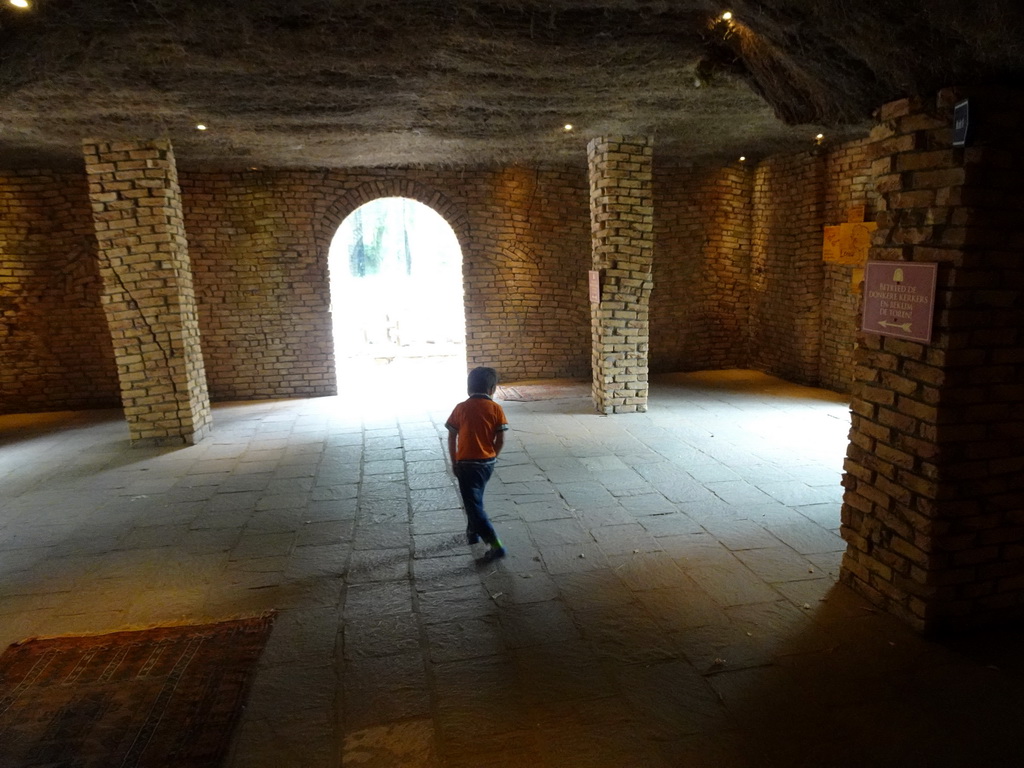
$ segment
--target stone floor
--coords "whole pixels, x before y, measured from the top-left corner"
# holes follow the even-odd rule
[[[571,766],[621,768],[807,766],[1024,766],[1019,730],[1024,710],[1019,631],[926,641],[835,583],[844,544],[839,537],[840,475],[849,421],[843,398],[746,371],[658,377],[647,414],[599,417],[585,397],[503,403],[513,427],[488,492],[488,507],[511,556],[495,565],[479,566],[461,537],[465,522],[445,459],[443,422],[460,391],[429,392],[411,384],[339,398],[218,405],[212,436],[198,446],[178,449],[129,449],[125,424],[117,411],[0,417],[0,644],[29,636],[110,631],[170,622],[216,620],[276,609],[280,612],[227,763],[230,768]]]

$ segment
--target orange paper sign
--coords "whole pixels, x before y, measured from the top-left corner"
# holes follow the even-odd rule
[[[823,255],[825,261],[831,263],[861,266],[866,263],[871,242],[871,235],[877,228],[876,222],[861,222],[859,223],[844,223],[834,227],[826,227],[825,241],[826,245]]]
[[[823,261],[830,263],[840,262],[840,226],[824,226],[823,251]]]

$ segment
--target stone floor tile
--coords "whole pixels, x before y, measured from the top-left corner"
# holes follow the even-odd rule
[[[660,493],[648,493],[646,489],[640,489],[644,492],[633,495],[618,495],[618,500],[623,509],[634,517],[644,517],[654,515],[669,514],[678,511],[678,506]]]
[[[726,718],[726,710],[711,682],[686,661],[667,660],[662,662],[639,667],[626,668],[618,671],[617,678],[624,699],[645,727],[663,737],[704,733],[710,726],[719,727]]]
[[[506,650],[507,644],[497,615],[482,615],[484,616],[465,617],[450,621],[434,623],[426,625],[426,633],[429,646],[429,659],[437,664],[498,655]]]
[[[748,519],[728,517],[719,519],[713,518],[705,519],[702,523],[702,527],[726,548],[733,552],[779,546],[779,540],[773,536],[760,523]]]
[[[764,581],[773,584],[780,582],[801,581],[816,578],[814,566],[804,557],[789,547],[782,545],[777,546],[734,551],[734,556]]]
[[[607,558],[596,543],[582,543],[548,546],[540,545],[541,556],[548,572],[553,575],[583,572],[607,568],[609,564]]]
[[[636,596],[608,565],[601,569],[556,574],[552,577],[564,602],[574,610],[594,611],[606,608],[610,609],[623,608],[637,602]]]
[[[259,531],[251,533],[245,531],[231,551],[230,556],[231,560],[243,560],[257,558],[280,557],[286,557],[290,555],[295,546],[296,536],[295,531],[275,532],[267,532]],[[128,547],[128,540],[124,545]]]
[[[516,514],[525,521],[532,523],[544,521],[567,519],[572,518],[572,512],[560,500],[553,499],[547,500],[526,502],[517,500],[515,504]]]
[[[414,609],[412,588],[410,581],[384,581],[349,585],[346,591],[342,616],[346,621],[371,618],[378,616],[411,615]]]
[[[609,525],[592,528],[590,534],[606,555],[610,558],[620,555],[627,555],[645,552],[653,552],[660,551],[661,547],[654,537],[650,535],[642,525],[634,522],[622,525]]]
[[[845,542],[834,532],[815,525],[786,524],[780,525],[769,522],[764,525],[774,536],[796,551],[806,555],[845,551]]]
[[[543,548],[550,548],[563,545],[594,544],[594,537],[587,529],[573,518],[567,517],[551,520],[529,520],[529,529],[538,545]]]
[[[704,533],[705,529],[687,514],[675,511],[664,514],[652,515],[645,515],[637,522],[653,537],[674,536],[685,534]]]
[[[344,659],[350,660],[371,657],[383,657],[406,653],[419,649],[421,643],[419,626],[413,613],[385,615],[354,619],[347,619],[342,626]]]
[[[558,494],[568,506],[584,509],[591,507],[597,507],[613,505],[616,503],[615,497],[604,487],[600,483],[593,482],[560,482],[556,484]]]
[[[579,630],[574,623],[571,614],[560,601],[550,600],[541,602],[504,606],[497,614],[506,646],[513,649],[539,645],[573,643],[577,643],[582,639]]]
[[[781,596],[738,560],[723,559],[713,563],[703,564],[699,567],[687,569],[687,574],[723,607],[775,601]]]
[[[482,575],[482,581],[492,600],[503,609],[509,605],[523,605],[553,600],[559,596],[559,587],[553,578],[543,570],[523,572],[512,572],[502,569],[497,569]]]
[[[535,731],[538,754],[544,766],[579,766],[586,768],[670,768],[661,758],[657,741],[651,737],[645,723],[634,714],[619,695],[600,698],[588,698],[562,701],[558,700],[536,704],[531,707],[531,719],[537,723]]]
[[[353,551],[345,575],[346,581],[350,584],[408,579],[410,575],[409,548],[389,548],[387,549]]]
[[[427,536],[439,534],[451,535],[457,533],[465,534],[466,528],[466,518],[461,505],[445,509],[426,511],[414,511],[411,520],[413,536]]]
[[[352,412],[334,398],[214,406],[214,434],[200,445],[174,449],[130,449],[121,415],[113,411],[39,418],[33,440],[0,445],[0,640],[224,618],[273,610],[280,612],[225,768],[363,765],[602,767],[820,768],[871,765],[883,751],[900,765],[1014,765],[1024,668],[1017,638],[959,643],[922,639],[836,582],[844,548],[838,532],[842,463],[850,412],[840,397],[789,385],[751,371],[654,377],[650,411],[620,418],[595,415],[588,399],[503,403],[513,426],[487,494],[488,510],[509,550],[507,559],[483,566],[474,561],[484,549],[465,544],[465,514],[447,466],[444,421],[450,411],[410,405],[403,413]]]
[[[398,722],[351,731],[345,734],[342,761],[342,765],[361,766],[368,768],[389,768],[400,765],[404,768],[439,768],[443,765],[439,760],[432,720],[424,719]]]
[[[417,592],[430,592],[480,584],[480,570],[467,546],[467,552],[452,555],[418,559],[413,562],[414,583]]]
[[[667,636],[661,624],[648,614],[638,602],[627,611],[612,612],[608,610],[574,611],[573,616],[584,637],[593,647],[598,657],[608,664],[624,664],[629,665],[648,664],[676,658],[678,653],[671,638]]]
[[[431,685],[421,653],[412,651],[383,657],[360,658],[344,662],[339,680],[343,703],[343,720],[345,729],[351,731],[401,720],[429,716],[431,708]]]
[[[395,548],[405,548],[410,546],[412,542],[411,525],[406,521],[386,521],[361,523],[356,526],[353,541],[354,549],[359,550]]]

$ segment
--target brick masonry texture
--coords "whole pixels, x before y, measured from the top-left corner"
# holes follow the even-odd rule
[[[182,211],[198,311],[203,358],[211,401],[334,394],[336,375],[330,328],[327,253],[336,228],[357,206],[379,197],[404,196],[432,206],[452,224],[463,250],[469,365],[495,365],[506,379],[591,378],[590,321],[586,277],[592,263],[587,170],[581,167],[514,168],[483,170],[264,170],[233,172],[179,168]],[[654,372],[747,366],[844,391],[852,379],[857,297],[850,290],[850,267],[823,268],[820,259],[821,226],[841,221],[847,206],[861,201],[872,163],[862,143],[836,148],[822,159],[810,154],[765,160],[758,168],[660,167],[653,157],[654,221],[653,289],[650,297],[649,368]],[[0,175],[0,273],[4,311],[0,350],[5,360],[0,405],[6,413],[119,404],[117,368],[103,314],[97,306],[100,286],[86,184],[82,175],[21,170]],[[795,337],[790,329],[797,321],[789,295],[806,291],[805,305],[820,319]],[[813,189],[814,206],[800,204],[799,186],[821,176],[829,180]],[[769,171],[778,194],[755,193],[755,180]],[[752,284],[754,258],[765,273]],[[807,166],[822,162],[826,168],[810,173]],[[755,220],[763,226],[755,244]]]
[[[260,171],[244,173],[195,172],[184,176],[183,189],[211,393],[218,400],[334,394],[336,383],[329,311],[330,291],[327,263],[331,239],[347,215],[363,204],[381,197],[406,197],[431,206],[450,223],[462,247],[469,365],[496,366],[504,380],[588,376],[586,273],[589,263],[585,178],[580,170],[515,168],[497,171]]]
[[[593,398],[598,411],[608,413],[646,412],[648,395],[649,301],[653,280],[654,209],[652,194],[652,144],[647,137],[606,137],[592,140],[588,145],[593,269],[601,273],[600,301],[591,304]]]
[[[753,168],[739,163],[721,168],[655,167],[655,231],[654,286],[651,298],[651,371],[660,372],[746,367],[846,393],[853,379],[853,356],[859,319],[859,295],[853,266],[822,263],[822,227],[845,221],[850,206],[865,205],[865,220],[873,220],[879,198],[873,187],[871,142],[865,139],[828,150],[769,158]]]
[[[174,155],[169,142],[108,142],[86,140],[83,146],[98,249],[99,270],[103,280],[102,301],[114,347],[124,411],[133,443],[169,444],[198,442],[210,427],[210,406],[200,344],[197,314]]]
[[[1019,183],[1024,167],[1017,145],[1024,125],[1024,97],[1020,93],[976,90],[968,94],[947,90],[928,100],[904,100],[883,106],[874,136],[874,170],[883,199],[872,259],[939,264],[933,339],[929,345],[865,333],[856,361],[851,438],[846,465],[842,531],[849,545],[844,561],[843,581],[921,629],[961,628],[1024,617],[1024,268],[1024,200]],[[967,94],[978,116],[968,148],[952,147],[952,104]]]
[[[755,169],[751,263],[751,308],[750,359],[753,367],[799,383],[816,384],[818,377],[824,267],[822,260],[822,226],[824,222],[825,163],[822,156],[809,153],[770,158]]]
[[[849,392],[854,379],[856,332],[860,325],[860,290],[861,274],[858,266],[824,263],[818,376],[817,385],[840,392]],[[870,139],[844,144],[825,156],[825,200],[822,226],[839,224],[846,221],[848,211],[852,206],[863,205],[865,209],[865,221],[875,221],[880,206],[879,197],[871,170],[874,157]]]
[[[749,355],[751,209],[753,172],[740,164],[719,168],[657,167],[654,179],[654,198],[656,202],[655,231],[654,285],[651,297],[650,366],[653,372],[690,371],[746,367]]]
[[[120,403],[116,365],[106,321],[100,302],[101,284],[97,263],[96,244],[85,175],[43,171],[13,171],[0,173],[0,378],[0,413],[115,407]]]

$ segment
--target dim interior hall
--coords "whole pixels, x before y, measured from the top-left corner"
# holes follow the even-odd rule
[[[126,9],[40,1],[0,7],[0,288],[0,404],[4,417],[3,608],[9,643],[34,634],[94,633],[171,621],[236,615],[244,609],[313,606],[338,613],[290,651],[330,666],[337,684],[316,712],[334,719],[318,745],[352,756],[382,728],[405,730],[436,761],[462,754],[448,671],[475,658],[519,661],[483,665],[485,677],[516,669],[510,691],[546,665],[492,607],[499,591],[442,544],[458,511],[438,448],[438,415],[461,395],[466,368],[494,366],[525,424],[494,495],[531,559],[499,573],[548,587],[521,601],[610,665],[609,678],[563,698],[604,707],[592,724],[642,717],[644,655],[614,657],[623,617],[648,616],[669,640],[653,657],[728,706],[727,681],[798,676],[776,647],[740,676],[724,652],[704,665],[685,622],[661,626],[697,604],[645,594],[700,586],[720,645],[745,605],[817,606],[783,583],[762,549],[799,564],[816,553],[775,527],[813,525],[841,541],[835,561],[810,562],[850,610],[924,650],[934,637],[1011,635],[1024,610],[1023,274],[1019,147],[1022,10],[1001,2],[970,19],[948,2],[910,3],[899,20],[871,8],[798,16],[789,2],[716,9],[608,2],[583,10],[557,4],[367,7],[311,2],[289,9],[261,1],[202,10],[163,1]],[[729,421],[753,399],[777,416],[764,392],[800,387],[812,423],[838,397],[847,423],[839,453],[801,479],[770,443],[794,447],[784,419]],[[408,591],[390,655],[357,650],[360,621],[344,618],[354,596]],[[452,592],[480,597],[480,657],[459,655],[457,640],[431,627],[461,620]],[[499,713],[492,737],[528,732],[539,759],[556,760],[528,699]],[[176,555],[209,577],[169,585],[151,556],[170,525],[187,532]],[[415,672],[415,693],[373,696],[371,659],[397,656]],[[571,550],[617,577],[606,599],[592,606],[565,561]],[[678,725],[644,743],[663,760],[723,745]],[[827,517],[784,494],[789,478],[826,496]],[[253,696],[269,696],[285,675],[268,662],[255,679]],[[266,708],[241,724],[239,750],[253,743]],[[664,539],[690,536],[681,567]],[[625,555],[654,563],[631,583]],[[789,509],[769,525],[744,507]],[[314,547],[321,529],[345,559]],[[738,705],[722,717],[753,728]]]

